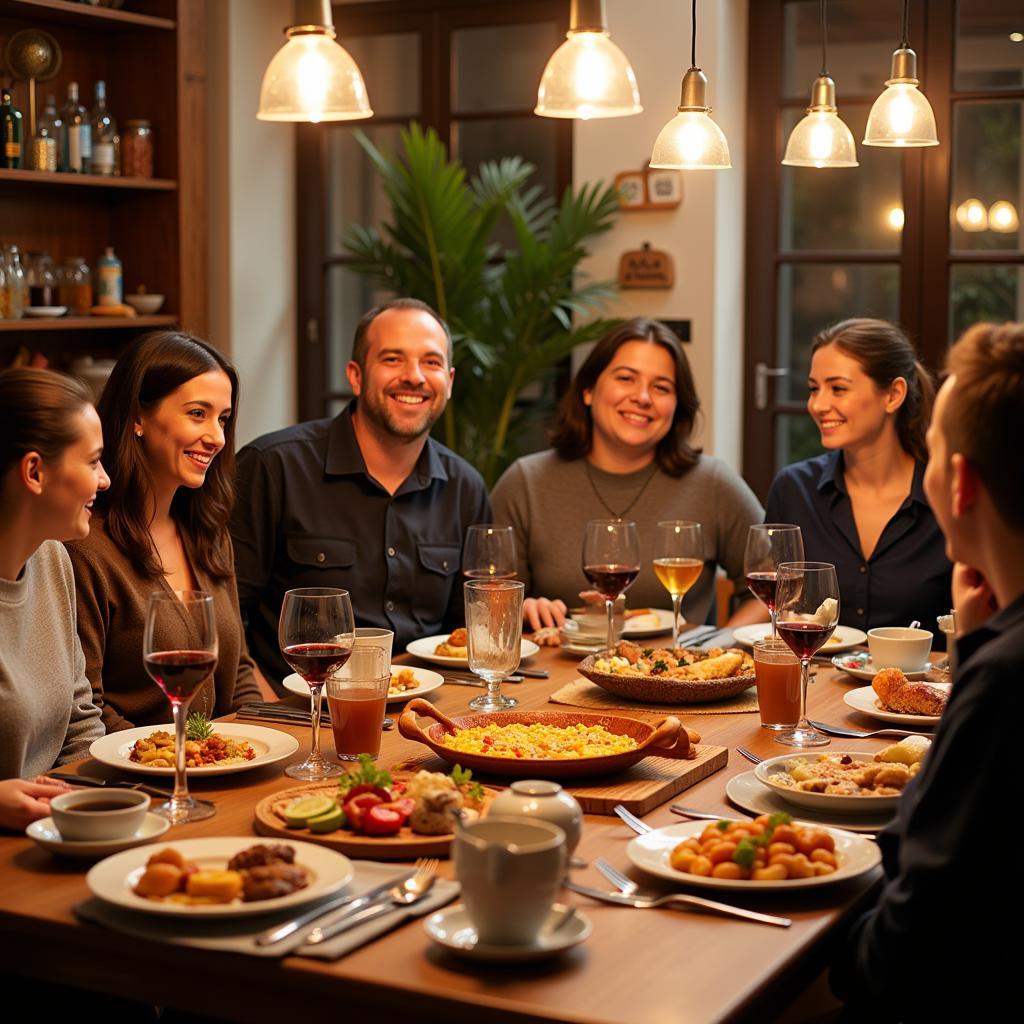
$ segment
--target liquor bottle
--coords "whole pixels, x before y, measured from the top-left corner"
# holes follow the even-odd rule
[[[115,120],[108,112],[106,104],[106,86],[104,80],[98,80],[95,85],[95,103],[90,115],[92,148],[89,166],[90,173],[107,176],[116,175],[119,164],[119,139]]]
[[[68,86],[68,99],[62,111],[61,154],[61,170],[74,173],[86,173],[91,159],[91,129],[86,108],[80,104],[78,82],[71,82]]]
[[[11,89],[3,88],[0,92],[0,124],[2,132],[3,143],[0,152],[0,167],[12,169],[22,168],[22,113],[13,106]]]
[[[115,254],[112,247],[106,247],[104,254],[97,262],[97,303],[101,306],[114,306],[123,304],[123,279],[122,264]]]
[[[7,250],[7,265],[6,269],[8,302],[7,316],[14,319],[21,319],[24,315],[24,311],[28,303],[28,291],[26,277],[20,258],[20,249],[15,245],[8,245]]]
[[[46,138],[53,139],[56,145],[56,165],[53,169],[61,166],[61,130],[63,126],[63,122],[57,109],[55,96],[51,94],[46,97],[46,102],[42,112],[37,116],[37,133],[36,138]],[[37,161],[35,169],[40,170],[46,169],[39,166]]]

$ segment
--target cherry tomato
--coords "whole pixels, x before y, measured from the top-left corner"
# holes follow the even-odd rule
[[[376,804],[368,809],[363,819],[362,830],[366,835],[384,836],[398,833],[406,819],[401,812],[384,804]]]

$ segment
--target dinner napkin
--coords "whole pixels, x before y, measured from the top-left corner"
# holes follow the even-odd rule
[[[410,906],[396,907],[390,912],[338,935],[322,944],[308,945],[302,941],[316,923],[305,925],[287,939],[270,946],[256,946],[255,936],[312,908],[316,904],[307,904],[284,911],[247,917],[187,919],[131,911],[91,897],[72,908],[80,918],[145,940],[160,941],[206,949],[268,957],[278,957],[291,954],[327,960],[336,960],[391,930],[407,919],[429,914],[456,898],[460,889],[456,882],[438,879],[426,898]],[[409,867],[368,861],[353,861],[355,875],[348,887],[349,893],[360,894],[393,879],[397,881],[409,874]]]

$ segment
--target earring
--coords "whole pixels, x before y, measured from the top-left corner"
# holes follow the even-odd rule
[[[143,432],[141,429],[139,429],[135,431],[137,439],[141,439],[143,436]]]

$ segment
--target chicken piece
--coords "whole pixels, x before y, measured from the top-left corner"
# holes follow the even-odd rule
[[[942,715],[949,697],[945,691],[926,683],[909,681],[902,671],[896,668],[885,668],[876,673],[872,682],[872,687],[885,708],[896,713],[937,716]]]
[[[285,844],[258,844],[239,852],[228,862],[228,869],[236,871],[240,871],[270,864],[278,863],[293,864],[295,855],[294,848]]]
[[[250,902],[288,895],[308,885],[308,877],[305,869],[297,865],[278,862],[251,867],[242,873],[244,884],[244,901]]]
[[[619,643],[617,651],[617,655],[627,660],[630,665],[635,665],[640,660],[641,654],[641,649],[637,644],[624,640]]]
[[[413,832],[424,835],[444,835],[452,832],[454,827],[452,812],[462,806],[462,796],[457,790],[439,788],[422,793],[409,820],[409,825]]]

